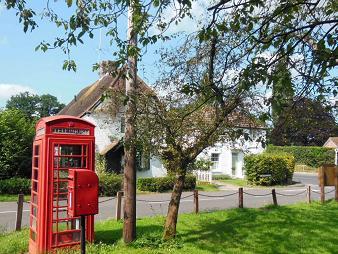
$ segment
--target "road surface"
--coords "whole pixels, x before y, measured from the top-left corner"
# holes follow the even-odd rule
[[[200,211],[209,211],[223,209],[234,208],[238,206],[238,196],[237,189],[214,192],[200,192],[199,200]],[[165,193],[161,194],[137,195],[137,218],[148,216],[161,215],[166,215],[170,193]],[[244,207],[253,208],[261,207],[272,203],[271,189],[254,189],[244,189]],[[278,203],[282,205],[294,203],[306,200],[306,186],[299,185],[299,187],[276,188]],[[13,231],[15,227],[16,209],[16,202],[0,202],[0,232],[9,231]],[[116,200],[106,197],[100,199],[99,214],[95,216],[96,221],[104,220],[115,216]],[[189,213],[193,212],[194,206],[192,192],[183,192],[180,208],[180,213]],[[316,181],[316,175],[295,174],[295,180],[298,180],[305,184],[311,184],[314,191],[319,191]],[[24,203],[23,224],[24,227],[28,226],[29,216],[29,203]],[[334,197],[333,187],[326,187],[326,192],[331,192],[326,195],[328,199]],[[312,200],[319,200],[319,193],[312,192]]]

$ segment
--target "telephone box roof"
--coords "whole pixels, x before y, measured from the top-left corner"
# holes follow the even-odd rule
[[[51,116],[42,118],[37,122],[36,126],[37,126],[45,124],[49,124],[53,122],[55,122],[67,120],[72,120],[82,122],[87,124],[93,127],[95,127],[95,125],[94,124],[79,117],[72,116],[68,115],[57,115],[55,116]]]

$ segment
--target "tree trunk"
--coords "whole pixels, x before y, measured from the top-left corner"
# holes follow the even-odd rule
[[[181,196],[183,190],[185,178],[185,174],[181,174],[177,176],[171,197],[171,201],[170,201],[167,214],[166,221],[164,228],[163,239],[167,240],[172,238],[175,237],[176,233],[176,228],[179,208]]]
[[[123,238],[125,243],[130,243],[136,239],[136,159],[136,149],[134,140],[136,136],[135,121],[134,121],[136,109],[136,98],[135,98],[137,87],[137,56],[128,56],[128,77],[126,81],[126,94],[129,99],[126,106],[125,127],[125,135],[124,156],[125,160],[124,173],[124,211],[123,216],[124,220],[123,233]],[[136,46],[137,42],[137,36],[134,32],[134,27],[132,19],[134,8],[134,6],[129,6],[128,13],[128,38],[130,46]]]

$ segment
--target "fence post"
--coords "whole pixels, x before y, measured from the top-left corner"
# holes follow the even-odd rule
[[[307,191],[307,199],[309,200],[307,200],[310,205],[311,201],[311,186],[308,186]]]
[[[20,231],[21,229],[22,222],[23,206],[24,198],[24,194],[18,194],[17,210],[16,217],[16,231]]]
[[[199,201],[198,190],[194,190],[194,197],[195,211],[196,215],[199,211]]]
[[[117,221],[121,219],[121,205],[123,193],[122,191],[118,191],[117,193],[116,200],[116,219]]]
[[[335,181],[335,201],[337,201],[338,203],[338,176],[336,176]]]
[[[276,193],[275,189],[272,189],[272,193],[273,203],[275,206],[278,206]]]
[[[321,197],[320,195],[322,205],[325,201],[325,188],[324,184],[321,184],[320,187],[320,193]]]
[[[243,189],[241,186],[239,189],[239,208],[243,208]]]

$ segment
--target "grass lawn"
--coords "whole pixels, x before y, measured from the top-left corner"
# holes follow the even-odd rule
[[[102,222],[96,224],[96,243],[88,246],[88,253],[133,253],[137,254],[166,253],[188,254],[211,253],[236,253],[240,254],[257,253],[263,254],[270,253],[337,253],[338,247],[337,237],[338,233],[338,202],[331,201],[323,205],[315,202],[310,205],[306,204],[299,204],[287,206],[275,207],[270,206],[262,209],[236,209],[205,213],[180,215],[178,225],[178,235],[176,239],[166,242],[161,241],[162,228],[164,221],[164,217],[156,217],[139,219],[137,225],[138,240],[128,246],[124,245],[121,240],[122,232],[122,223],[111,220]],[[26,253],[27,249],[28,231],[24,231],[0,236],[0,254]],[[63,251],[62,253],[79,253],[77,252]]]
[[[218,181],[223,183],[226,184],[234,185],[242,187],[248,186],[248,184],[246,180],[245,179],[233,178],[233,179],[217,180]]]
[[[8,202],[17,201],[18,199],[18,195],[16,194],[0,194],[0,202]],[[25,195],[24,197],[24,201],[29,201],[30,199],[30,195]]]
[[[218,185],[214,184],[199,182],[197,182],[196,189],[200,191],[208,191],[206,192],[211,191],[209,192],[215,191],[219,191]]]

